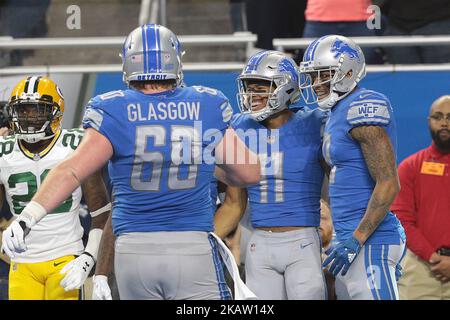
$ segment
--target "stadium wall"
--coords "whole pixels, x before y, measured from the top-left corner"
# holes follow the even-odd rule
[[[379,91],[387,96],[391,102],[395,113],[398,131],[398,162],[411,154],[429,145],[431,140],[428,130],[427,119],[429,107],[434,100],[443,95],[450,94],[450,71],[400,71],[396,72],[370,72],[362,82],[361,86]],[[221,90],[229,99],[234,109],[238,112],[236,97],[237,89],[236,82],[237,72],[185,72],[185,80],[188,85],[201,85],[213,87]],[[125,87],[120,73],[103,73],[97,75],[94,91],[94,95]]]

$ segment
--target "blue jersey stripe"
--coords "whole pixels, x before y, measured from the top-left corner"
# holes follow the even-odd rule
[[[372,245],[365,245],[364,261],[365,263],[366,276],[368,277],[367,282],[367,284],[371,290],[372,296],[375,300],[379,300],[378,295],[376,289],[376,282],[374,278],[374,276],[372,264],[372,255],[371,257],[372,251]]]
[[[392,300],[396,300],[396,298],[393,280],[391,276],[391,275],[388,262],[389,261],[388,257],[390,245],[383,245],[384,249],[383,261],[384,269],[385,274],[389,292],[390,298]]]
[[[208,238],[212,249],[212,253],[215,270],[218,283],[221,300],[231,300],[231,297],[232,298],[225,280],[223,272],[223,266],[221,262],[219,254],[218,255],[217,245],[214,238],[210,235],[208,235]]]

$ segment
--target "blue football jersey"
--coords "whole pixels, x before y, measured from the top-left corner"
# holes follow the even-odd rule
[[[319,226],[320,220],[320,202],[322,182],[324,173],[320,164],[322,139],[321,132],[325,114],[317,109],[313,111],[300,109],[279,129],[271,130],[267,128],[247,115],[239,114],[233,117],[231,125],[249,148],[258,154],[261,164],[261,180],[259,184],[248,186],[249,205],[253,227],[289,226]]]
[[[98,131],[110,141],[113,147],[113,155],[109,162],[108,166],[113,192],[113,228],[116,235],[129,232],[175,231],[213,231],[213,208],[210,196],[210,189],[214,168],[214,147],[220,140],[229,123],[233,112],[227,98],[219,91],[210,88],[195,86],[172,90],[156,94],[146,94],[135,90],[115,91],[97,96],[90,101],[84,115],[83,124],[85,128],[91,127]]]
[[[374,125],[383,127],[388,135],[396,154],[397,144],[396,126],[392,108],[388,98],[377,92],[360,88],[358,88],[332,108],[325,127],[323,149],[324,158],[331,167],[329,186],[329,193],[333,223],[338,241],[342,241],[350,238],[357,227],[365,212],[372,193],[375,186],[375,182],[369,172],[359,143],[351,137],[350,132],[352,128],[364,125]],[[368,244],[400,244],[400,235],[403,231],[401,225],[395,216],[390,211],[367,241]]]

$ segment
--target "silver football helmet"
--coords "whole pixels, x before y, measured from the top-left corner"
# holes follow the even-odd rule
[[[184,53],[181,44],[176,36],[172,31],[165,27],[157,24],[145,24],[133,30],[127,37],[124,43],[121,56],[123,65],[123,80],[128,86],[130,81],[165,80],[172,79],[176,80],[177,85],[181,84],[183,80],[182,64],[181,59]]]
[[[297,66],[293,59],[280,52],[274,51],[261,51],[250,58],[237,80],[239,93],[237,95],[238,104],[242,114],[248,114],[254,119],[259,122],[264,120],[270,116],[279,112],[287,108],[291,104],[296,102],[300,96],[298,85],[299,76]],[[267,81],[271,89],[271,93],[263,92],[250,92],[248,89],[248,83],[252,81],[257,81],[259,80]],[[253,110],[254,102],[254,98],[268,97],[266,106],[258,110]]]
[[[328,35],[317,39],[309,45],[304,54],[303,60],[300,64],[300,81],[299,85],[303,98],[307,104],[317,103],[321,109],[330,109],[340,100],[346,96],[355,88],[357,84],[366,74],[366,68],[364,55],[360,47],[351,40],[343,36],[337,35]],[[329,94],[320,91],[323,86],[329,86]]]

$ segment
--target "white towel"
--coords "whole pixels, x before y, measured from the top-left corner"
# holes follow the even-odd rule
[[[210,234],[214,237],[219,245],[218,250],[227,269],[234,281],[234,286],[235,300],[258,300],[257,296],[247,287],[240,277],[238,268],[234,257],[229,249],[217,235],[211,232]]]

